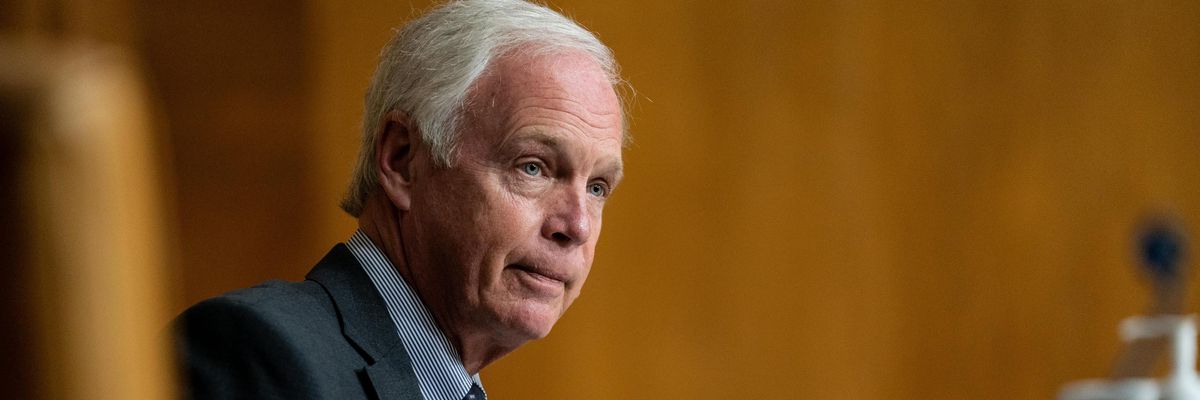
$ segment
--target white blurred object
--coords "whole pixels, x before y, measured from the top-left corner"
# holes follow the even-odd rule
[[[1195,369],[1197,332],[1193,315],[1159,315],[1129,317],[1120,324],[1120,334],[1123,341],[1130,343],[1137,340],[1170,337],[1171,371],[1164,379],[1142,378],[1128,378],[1113,380],[1094,379],[1069,383],[1063,387],[1059,394],[1059,400],[1200,400],[1200,380]]]
[[[1111,380],[1095,379],[1073,382],[1064,386],[1059,395],[1059,400],[1160,400],[1160,390],[1158,380],[1149,378],[1129,378],[1131,379]]]

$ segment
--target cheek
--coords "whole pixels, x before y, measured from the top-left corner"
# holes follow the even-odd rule
[[[479,258],[482,245],[486,238],[484,229],[486,224],[481,217],[483,211],[481,207],[486,201],[476,186],[461,179],[432,179],[422,188],[419,204],[414,203],[414,209],[411,215],[415,229],[421,232],[417,246],[432,251],[430,262],[450,264],[443,267],[457,269],[467,266],[473,259]],[[443,175],[437,178],[449,178]]]
[[[486,253],[480,256],[488,259],[483,261],[487,263],[502,262],[514,249],[532,244],[531,240],[536,240],[540,231],[541,212],[536,199],[518,195],[507,189],[503,184],[483,185],[479,199],[473,199],[474,206],[465,214],[458,217],[464,221],[469,221],[467,227],[477,239],[467,251]]]
[[[599,237],[602,230],[602,209],[596,211],[591,214],[591,227],[593,227],[592,232],[591,231],[592,236],[591,240],[593,248]]]
[[[536,202],[529,199],[516,196],[505,196],[492,203],[486,217],[487,221],[483,223],[488,231],[496,246],[509,250],[530,240],[535,240],[540,230],[541,213]]]

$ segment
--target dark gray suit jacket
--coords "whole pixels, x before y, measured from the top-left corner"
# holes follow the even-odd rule
[[[338,244],[313,268],[302,282],[271,281],[256,287],[236,291],[204,301],[187,310],[174,322],[185,397],[197,399],[344,399],[421,400],[419,388],[407,354],[380,295],[345,244]]]

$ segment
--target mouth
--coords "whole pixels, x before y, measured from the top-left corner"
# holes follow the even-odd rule
[[[508,265],[508,267],[522,272],[534,279],[546,283],[550,283],[565,286],[567,278],[562,274],[552,272],[547,269],[527,264],[516,263]]]

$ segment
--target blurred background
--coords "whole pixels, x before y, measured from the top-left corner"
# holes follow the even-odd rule
[[[1136,230],[1148,215],[1168,213],[1190,233],[1200,230],[1200,1],[812,1],[554,0],[550,4],[594,31],[614,50],[635,90],[626,181],[606,211],[605,228],[587,289],[547,339],[527,345],[483,372],[488,393],[496,399],[814,398],[823,399],[1047,399],[1070,380],[1106,376],[1121,347],[1115,326],[1124,317],[1147,312],[1149,287],[1137,270]],[[17,0],[0,4],[0,152],[6,281],[0,286],[5,324],[0,341],[8,365],[0,383],[15,398],[171,398],[169,355],[157,337],[174,315],[201,299],[277,277],[298,281],[333,244],[347,239],[357,224],[337,208],[357,150],[362,95],[390,30],[430,6],[427,1],[259,1]]]

